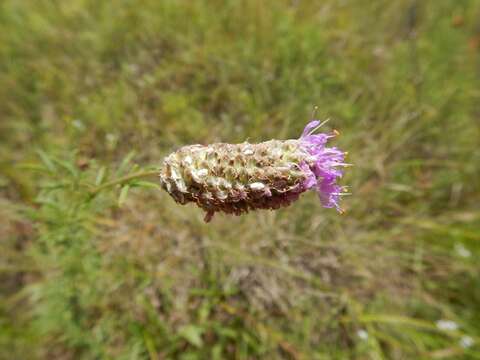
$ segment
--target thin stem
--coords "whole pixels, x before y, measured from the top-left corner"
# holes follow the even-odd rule
[[[94,195],[98,193],[100,191],[110,187],[128,182],[132,180],[156,175],[160,174],[158,170],[152,170],[150,171],[144,171],[124,176],[107,182],[91,190],[91,194]]]

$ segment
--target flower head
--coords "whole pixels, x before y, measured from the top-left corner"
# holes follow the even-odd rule
[[[160,181],[164,189],[179,203],[184,204],[193,202],[206,211],[205,221],[210,221],[215,212],[222,212],[239,215],[256,209],[275,209],[287,206],[299,198],[300,194],[310,189],[316,190],[324,207],[330,208],[334,207],[340,211],[338,200],[344,189],[337,184],[337,179],[343,175],[339,167],[346,165],[343,161],[345,153],[335,148],[326,147],[327,141],[337,134],[313,134],[321,124],[316,120],[309,123],[299,139],[283,140],[272,140],[256,144],[246,142],[239,144],[216,143],[209,145],[195,145],[185,146],[166,157],[160,175]]]

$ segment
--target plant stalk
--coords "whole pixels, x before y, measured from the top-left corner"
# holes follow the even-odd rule
[[[98,186],[91,190],[91,194],[94,195],[98,193],[99,191],[118,185],[128,182],[135,179],[143,178],[152,176],[157,175],[158,177],[159,171],[160,170],[152,170],[148,171],[144,171],[124,176],[107,182],[99,186]]]

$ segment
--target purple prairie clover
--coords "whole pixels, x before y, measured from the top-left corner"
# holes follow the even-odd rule
[[[307,124],[300,139],[280,140],[272,140],[256,144],[246,142],[239,144],[216,143],[208,145],[192,145],[182,147],[165,158],[160,174],[160,181],[163,188],[180,204],[194,202],[206,212],[205,221],[209,222],[216,212],[223,212],[237,215],[259,209],[276,209],[287,206],[297,200],[302,193],[310,189],[316,190],[323,206],[327,208],[336,208],[340,213],[339,198],[345,189],[336,183],[342,175],[341,167],[345,166],[344,159],[346,153],[334,147],[326,147],[327,141],[338,132],[313,134],[322,124],[316,120]]]

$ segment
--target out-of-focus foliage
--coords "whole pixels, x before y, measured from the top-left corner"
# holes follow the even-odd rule
[[[182,1],[4,0],[0,2],[0,310],[0,359],[164,359],[221,359],[230,358],[341,359],[480,358],[480,1],[474,0],[278,1]],[[181,207],[150,183],[132,180],[122,187],[101,186],[159,164],[163,156],[179,146],[192,143],[256,141],[297,137],[317,104],[317,118],[331,118],[329,125],[342,131],[336,144],[350,153],[351,167],[343,180],[354,194],[344,200],[345,216],[322,208],[312,192],[289,208],[237,217],[217,216],[211,224],[203,224],[201,211],[193,206]]]

